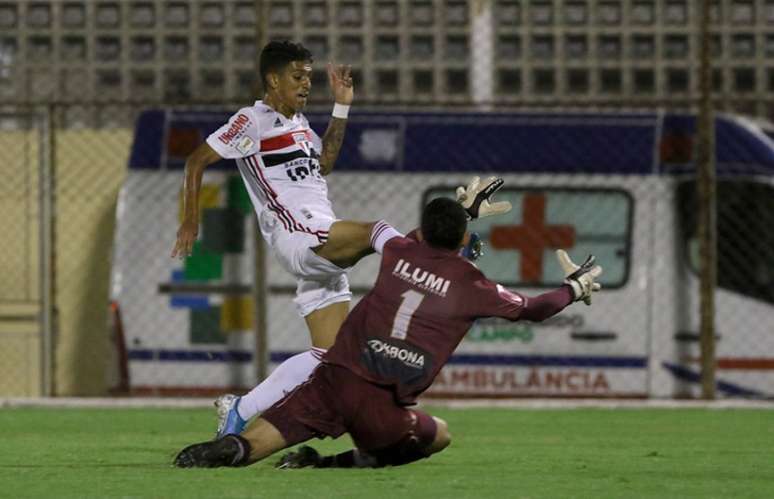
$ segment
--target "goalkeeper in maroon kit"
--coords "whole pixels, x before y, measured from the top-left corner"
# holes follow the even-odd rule
[[[486,317],[500,317],[510,320],[542,321],[556,314],[576,300],[591,303],[591,294],[601,288],[594,280],[603,270],[590,257],[580,266],[574,264],[563,250],[556,252],[566,276],[565,285],[533,298],[512,292],[485,277],[477,267],[459,254],[468,239],[466,210],[452,199],[438,198],[429,203],[423,211],[420,230],[404,237],[397,234],[375,249],[382,254],[380,270],[374,287],[349,314],[334,343],[310,378],[266,411],[239,435],[228,435],[214,441],[191,445],[179,452],[174,462],[177,467],[208,467],[248,465],[286,448],[314,438],[337,437],[348,431],[357,448],[334,456],[320,456],[314,449],[305,446],[284,456],[278,464],[280,468],[315,467],[374,467],[405,464],[428,456],[445,448],[451,442],[446,422],[411,407],[419,395],[427,389],[476,319]]]

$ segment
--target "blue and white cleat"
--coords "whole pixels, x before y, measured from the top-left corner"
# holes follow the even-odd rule
[[[468,244],[462,248],[461,252],[461,256],[471,261],[475,261],[479,259],[483,253],[483,249],[484,243],[480,236],[477,232],[471,232],[470,235]]]
[[[226,394],[217,398],[214,402],[217,413],[218,423],[216,439],[221,438],[229,434],[240,434],[243,430],[247,423],[239,414],[237,410],[241,397],[231,394]]]

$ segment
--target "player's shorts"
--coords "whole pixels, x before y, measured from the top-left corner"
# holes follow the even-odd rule
[[[430,443],[435,434],[435,422],[428,414],[400,406],[395,401],[392,390],[370,383],[343,367],[321,362],[309,379],[260,415],[281,432],[289,447],[312,438],[337,437],[348,431],[358,449],[366,451],[376,451],[387,448],[411,436],[431,434]]]
[[[297,292],[294,302],[300,315],[304,317],[314,311],[338,302],[351,301],[351,294],[346,274],[347,270],[337,266],[316,254],[312,249],[323,244],[327,239],[328,232],[335,219],[318,219],[307,221],[302,230],[289,231],[274,213],[264,209],[259,218],[262,232],[272,252],[284,269],[297,278]]]

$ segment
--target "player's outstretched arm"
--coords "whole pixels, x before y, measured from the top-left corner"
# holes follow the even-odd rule
[[[557,256],[566,276],[563,286],[559,288],[534,297],[527,297],[526,304],[517,318],[537,322],[541,322],[557,314],[570,304],[577,301],[584,301],[587,305],[591,305],[591,294],[600,290],[602,285],[593,281],[602,273],[602,268],[594,263],[594,257],[590,255],[582,265],[577,265],[572,262],[566,252],[558,249]]]
[[[353,100],[354,94],[351,72],[351,66],[329,64],[327,67],[328,79],[335,101],[333,113],[327,129],[322,138],[322,152],[320,158],[321,174],[326,175],[332,171],[343,142],[347,121],[349,108]]]
[[[183,219],[177,233],[177,238],[170,256],[182,258],[190,255],[198,235],[199,221],[199,205],[198,201],[204,169],[209,165],[221,159],[217,152],[204,142],[193,151],[186,160],[184,176],[183,197]]]
[[[541,294],[534,297],[527,297],[526,304],[518,318],[520,320],[526,320],[534,322],[541,322],[554,316],[562,311],[569,305],[575,301],[574,293],[570,285],[564,285],[556,289]]]

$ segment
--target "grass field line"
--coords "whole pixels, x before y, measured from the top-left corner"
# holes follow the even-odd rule
[[[735,399],[725,399],[712,401],[696,400],[649,399],[641,400],[580,399],[429,399],[419,404],[437,407],[456,408],[506,408],[531,410],[536,409],[568,409],[589,408],[612,409],[641,409],[645,408],[678,409],[694,408],[705,409],[757,409],[774,410],[774,401]],[[212,407],[213,400],[208,398],[163,398],[141,397],[111,398],[85,397],[54,397],[52,398],[0,398],[0,408],[27,407],[87,408],[199,408]]]

